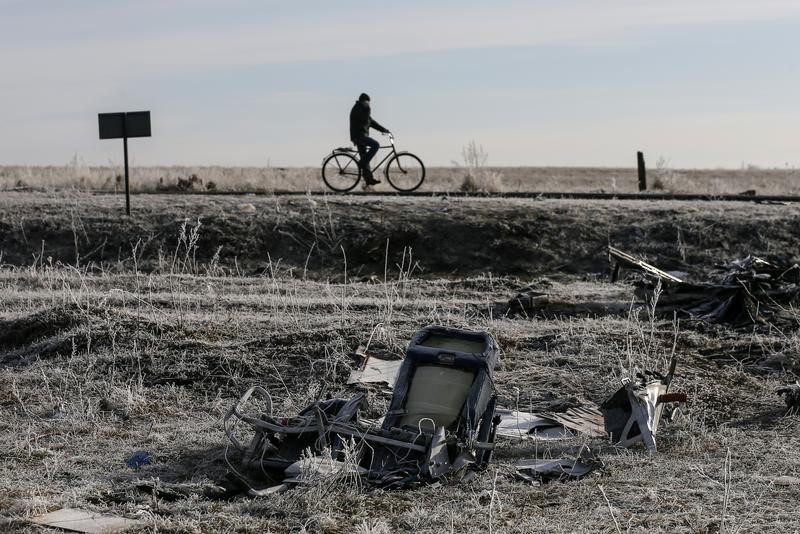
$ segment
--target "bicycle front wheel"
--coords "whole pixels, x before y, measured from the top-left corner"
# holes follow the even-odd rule
[[[326,185],[331,189],[338,192],[346,192],[354,188],[358,183],[361,177],[361,171],[356,158],[349,154],[343,153],[332,153],[323,161],[322,168],[322,178]]]
[[[416,190],[423,183],[425,176],[425,168],[422,162],[416,155],[406,152],[400,152],[393,157],[386,165],[385,170],[385,176],[390,185],[398,191],[409,192]]]

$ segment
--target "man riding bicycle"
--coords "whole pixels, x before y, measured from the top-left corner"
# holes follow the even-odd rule
[[[390,134],[389,130],[384,127],[371,117],[370,98],[366,93],[362,93],[351,110],[350,115],[350,135],[351,141],[357,146],[360,156],[360,164],[367,187],[381,182],[375,179],[370,169],[369,163],[380,147],[380,143],[369,136],[369,129],[371,127],[385,134]]]

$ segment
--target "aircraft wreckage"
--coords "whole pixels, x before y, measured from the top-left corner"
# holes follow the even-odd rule
[[[605,438],[623,448],[642,441],[650,453],[656,452],[655,438],[664,405],[685,401],[687,396],[668,392],[675,370],[674,357],[666,376],[652,371],[627,381],[602,406],[582,406],[559,413],[530,414],[498,408],[493,376],[498,360],[499,346],[489,333],[435,326],[420,329],[411,339],[404,360],[383,360],[369,356],[363,348],[356,352],[362,359],[349,382],[384,382],[394,390],[388,410],[381,421],[362,420],[358,415],[366,400],[362,392],[349,399],[317,400],[293,417],[274,417],[270,394],[260,386],[251,387],[228,412],[224,419],[225,432],[241,458],[239,473],[251,497],[283,491],[311,477],[334,473],[355,477],[369,487],[398,488],[436,480],[448,475],[467,479],[490,464],[496,437],[519,439],[557,439],[582,434]],[[594,463],[583,450],[575,458],[520,461],[517,474],[524,480],[578,477],[590,472]],[[253,480],[271,480],[277,483],[259,490]],[[249,443],[240,440],[242,423],[249,432]],[[248,406],[259,404],[259,411],[248,411]]]

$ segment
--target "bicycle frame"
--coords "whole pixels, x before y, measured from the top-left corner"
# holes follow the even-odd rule
[[[383,149],[391,149],[375,166],[370,169],[371,173],[375,171],[393,156],[397,154],[394,142],[394,137],[389,134],[390,144],[385,146],[379,146],[376,154],[377,156],[377,152]],[[356,154],[358,155],[357,160],[360,164],[360,154],[357,150]]]

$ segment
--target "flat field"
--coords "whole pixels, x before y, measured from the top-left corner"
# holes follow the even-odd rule
[[[593,192],[630,193],[638,191],[637,168],[589,167],[488,167],[474,166],[428,167],[425,181],[419,190],[425,192],[459,191],[464,189],[491,192]],[[271,192],[280,191],[321,193],[326,190],[318,167],[270,167],[171,166],[167,167],[131,167],[131,189],[137,192],[182,191]],[[762,195],[800,195],[800,170],[789,168],[770,169],[747,166],[737,169],[675,169],[666,164],[650,162],[648,169],[648,189],[657,192],[686,193],[716,195],[753,191]],[[0,166],[0,191],[20,190],[124,191],[123,170],[120,166],[96,166],[72,165],[68,166]],[[375,190],[392,191],[385,181]]]
[[[800,374],[799,331],[759,325],[744,330],[648,316],[628,279],[611,284],[605,247],[610,243],[662,266],[701,278],[715,262],[756,254],[797,256],[800,206],[779,204],[423,198],[135,195],[133,217],[124,217],[120,197],[57,192],[1,194],[0,212],[0,530],[38,532],[28,518],[65,506],[140,519],[142,532],[786,532],[800,530],[797,514],[800,486],[778,477],[800,477],[800,416],[788,415],[774,388]],[[215,498],[212,489],[236,463],[221,424],[224,413],[250,385],[261,384],[272,393],[277,414],[293,415],[318,397],[368,393],[367,418],[383,415],[391,395],[381,386],[346,385],[356,346],[370,340],[372,350],[401,357],[413,332],[430,323],[489,330],[503,349],[494,380],[502,407],[534,410],[559,398],[600,404],[633,369],[662,369],[674,346],[679,362],[674,388],[690,396],[681,418],[658,429],[659,453],[650,456],[641,447],[618,451],[600,438],[544,443],[499,440],[493,463],[470,484],[454,480],[398,491],[366,491],[345,480],[301,487],[266,498]],[[598,451],[603,465],[582,480],[530,485],[515,479],[513,465],[520,458],[558,457],[584,442]],[[530,284],[560,304],[554,311],[505,317],[496,307]],[[149,451],[153,461],[135,471],[124,463],[136,451]]]

